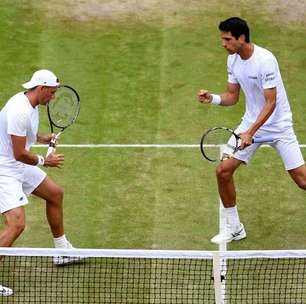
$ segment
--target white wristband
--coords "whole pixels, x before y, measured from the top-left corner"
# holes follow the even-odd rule
[[[38,159],[38,161],[36,165],[37,166],[43,166],[45,162],[45,160],[43,156],[39,155],[37,155]]]
[[[212,99],[211,104],[220,105],[221,103],[221,97],[220,95],[212,94],[210,95],[212,95]]]

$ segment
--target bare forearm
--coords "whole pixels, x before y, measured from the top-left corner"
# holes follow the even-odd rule
[[[213,94],[208,92],[208,91],[203,89],[199,91],[198,96],[198,100],[202,103],[209,103],[216,104],[224,106],[231,106],[237,103],[239,99],[240,87],[238,84],[234,84],[228,83],[226,92],[225,92],[220,95]]]
[[[212,94],[204,90],[203,90],[198,94],[199,98],[198,96],[200,102],[207,103],[217,104],[223,106],[231,106],[237,103],[239,99],[239,95],[226,92],[220,95]]]
[[[248,132],[249,133],[250,133],[253,137],[256,132],[269,118],[272,114],[274,110],[276,105],[275,102],[267,102],[258,116],[256,120],[249,129]]]
[[[248,132],[251,136],[255,136],[254,135],[259,128],[267,121],[272,114],[276,106],[276,88],[270,88],[272,89],[268,89],[264,90],[265,104],[262,110],[253,124],[249,129]]]
[[[265,103],[261,111],[257,117],[255,121],[246,132],[240,133],[240,137],[242,141],[240,148],[243,149],[248,146],[252,144],[252,139],[254,136],[257,130],[267,121],[272,114],[275,109],[276,105],[276,88],[272,88],[270,89],[265,89],[264,91]]]
[[[238,102],[239,98],[240,97],[235,94],[229,93],[230,92],[226,92],[220,95],[221,97],[221,104],[219,105],[226,106],[230,106],[234,105]]]
[[[16,160],[29,165],[37,165],[41,166],[43,165],[47,167],[56,167],[60,168],[63,165],[64,161],[64,155],[60,154],[55,154],[51,153],[48,157],[45,158],[39,155],[37,155],[25,149],[26,143],[26,137],[24,136],[19,136],[11,135],[13,150],[14,156]]]
[[[25,150],[23,152],[17,155],[14,156],[16,160],[29,165],[32,165],[36,166],[36,165],[48,167],[56,167],[60,168],[63,165],[64,161],[64,155],[60,154],[52,154],[47,157],[42,157],[41,155],[37,155],[29,151]]]
[[[35,154],[31,152],[24,149],[24,150],[18,153],[14,153],[16,154],[14,155],[16,160],[29,165],[37,165],[38,161],[38,156]]]

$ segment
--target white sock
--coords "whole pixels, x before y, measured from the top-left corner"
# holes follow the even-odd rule
[[[227,221],[227,223],[231,226],[232,226],[236,227],[240,225],[240,220],[238,210],[236,205],[235,207],[225,208],[224,209],[225,214]]]
[[[54,244],[55,248],[63,248],[68,249],[69,247],[69,249],[73,248],[69,241],[67,239],[65,235],[62,236],[57,238],[54,238]]]

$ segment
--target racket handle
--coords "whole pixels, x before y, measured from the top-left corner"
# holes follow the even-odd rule
[[[60,137],[61,132],[60,132],[54,136],[50,141],[49,145],[46,155],[47,158],[51,153],[54,153],[56,149],[56,145],[59,135]]]
[[[46,156],[47,157],[51,154],[55,152],[56,148],[55,150],[55,147],[49,146],[47,151]]]

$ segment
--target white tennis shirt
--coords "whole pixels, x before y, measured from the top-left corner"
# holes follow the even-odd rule
[[[246,104],[245,112],[242,120],[249,125],[253,124],[262,110],[265,103],[264,93],[264,89],[274,88],[276,87],[277,94],[276,107],[273,113],[260,129],[264,131],[273,132],[280,132],[292,126],[292,114],[286,93],[281,76],[277,60],[271,52],[254,44],[254,51],[250,59],[244,60],[237,54],[229,55],[227,63],[228,69],[228,82],[230,83],[239,84],[245,94]]]
[[[26,136],[26,148],[28,151],[35,142],[36,142],[39,122],[39,116],[38,107],[33,108],[24,92],[20,92],[10,98],[6,104],[0,112],[0,176],[14,176],[18,178],[22,178],[24,165],[22,162],[16,161],[14,157],[11,139],[11,135],[22,136]]]

